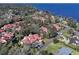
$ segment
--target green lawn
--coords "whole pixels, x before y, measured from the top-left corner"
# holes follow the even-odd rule
[[[79,52],[75,51],[76,50],[72,49],[72,54],[75,55],[79,55]]]
[[[47,52],[51,52],[56,53],[58,50],[59,49],[62,47],[68,47],[66,46],[62,43],[60,43],[54,44],[52,43],[48,46],[48,48],[44,49],[49,51]],[[75,55],[79,55],[79,52],[75,51],[77,50],[72,49],[72,54]]]
[[[53,53],[57,52],[59,48],[63,47],[64,46],[60,43],[55,44],[51,43],[46,50],[48,50],[50,52],[55,52]]]
[[[67,36],[71,36],[70,35],[66,30],[65,32],[64,30],[63,35],[67,37]]]

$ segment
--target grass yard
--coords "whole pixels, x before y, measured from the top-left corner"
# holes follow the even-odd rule
[[[64,30],[63,35],[67,37],[67,36],[71,36],[70,35],[66,30],[65,32]]]
[[[79,52],[75,51],[76,50],[72,49],[72,54],[75,55],[79,55]]]
[[[62,47],[68,47],[66,46],[62,43],[58,43],[54,44],[52,43],[48,46],[49,47],[44,50],[48,50],[46,51],[51,52],[56,53],[58,50],[59,49]],[[79,55],[79,52],[75,51],[77,50],[72,49],[72,54],[75,55]]]
[[[51,43],[46,50],[48,50],[50,52],[54,52],[54,53],[58,51],[59,48],[63,47],[62,43],[57,43],[55,44]]]

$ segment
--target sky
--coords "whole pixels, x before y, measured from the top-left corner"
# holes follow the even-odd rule
[[[50,12],[55,14],[56,15],[64,16],[69,17],[75,18],[74,19],[79,21],[79,4],[69,4],[67,3],[63,4],[65,3],[61,4],[62,3],[57,4],[57,3],[46,4],[42,3],[44,4],[38,3],[40,4],[32,4],[32,6],[33,6],[40,10],[46,10],[50,11]]]

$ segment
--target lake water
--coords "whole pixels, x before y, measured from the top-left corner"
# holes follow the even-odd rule
[[[36,4],[33,4],[33,3],[32,4],[30,3],[28,4],[28,3],[20,3],[18,4],[18,3],[16,3],[14,5],[18,5],[18,6],[26,6],[26,5],[29,5],[29,4],[37,8],[37,9],[39,9],[39,10],[47,10],[50,11],[53,14],[54,13],[55,15],[60,15],[60,16],[71,17],[74,18],[74,20],[78,20],[79,21],[79,3],[75,3],[76,4],[72,3],[72,4],[69,4],[69,3],[64,3],[62,4],[62,3],[51,3],[49,4],[49,3],[39,3],[39,4],[37,3]],[[3,3],[2,5],[8,5]],[[12,3],[9,4],[10,5],[10,4],[13,5]],[[0,4],[1,5],[1,4]]]
[[[55,3],[47,4],[42,3],[44,4],[38,3],[40,4],[32,4],[32,6],[33,6],[40,10],[46,10],[50,11],[50,12],[55,14],[58,15],[62,16],[71,17],[78,21],[79,21],[79,4],[63,4],[65,3],[61,4],[62,3],[58,4]]]

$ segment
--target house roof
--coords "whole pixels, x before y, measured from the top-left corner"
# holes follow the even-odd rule
[[[0,43],[6,43],[7,41],[2,39],[1,37],[0,39]]]
[[[0,32],[5,32],[5,30],[1,29],[0,28]]]
[[[8,24],[6,25],[5,25],[1,28],[6,28],[4,29],[9,28],[13,28],[14,26],[14,24]]]
[[[79,44],[79,39],[75,38],[71,38],[70,43],[72,43]]]
[[[47,32],[48,32],[48,29],[47,28],[42,26],[41,29],[42,31]]]
[[[4,32],[2,36],[3,38],[4,36],[4,40],[8,40],[12,38],[14,35],[14,33],[10,32]]]
[[[53,24],[53,26],[58,32],[61,28],[60,24]]]
[[[19,21],[21,17],[20,16],[16,16],[11,18],[13,19],[11,20],[18,21]]]
[[[61,21],[65,20],[61,17],[58,19]]]
[[[35,35],[30,34],[29,36],[25,36],[22,41],[24,44],[30,44],[36,41],[41,39],[41,37],[37,34],[33,34]]]
[[[43,16],[39,18],[41,19],[40,20],[43,22],[46,20]]]
[[[5,19],[0,18],[0,21],[3,21]]]
[[[13,24],[8,24],[3,26],[2,29],[6,30],[7,29],[15,28],[16,32],[17,31],[21,30],[21,26],[19,24],[21,23],[17,22]]]
[[[60,48],[57,54],[58,55],[68,55],[73,51],[71,49],[66,47],[61,47],[63,48]]]
[[[9,32],[3,32],[1,36],[0,37],[0,43],[5,43],[9,40],[12,39],[13,35],[14,37],[13,33]]]
[[[79,32],[77,31],[75,31],[74,34],[79,36]]]

